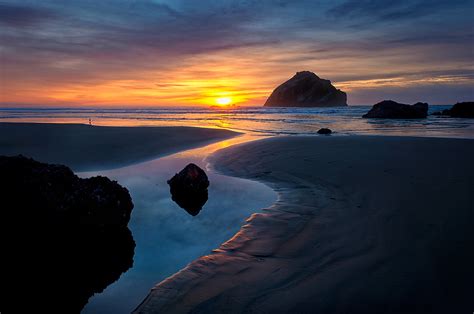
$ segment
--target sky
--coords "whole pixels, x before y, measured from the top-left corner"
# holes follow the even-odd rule
[[[38,106],[83,107],[126,107],[215,105],[226,100],[238,105],[262,105],[273,89],[299,71],[309,70],[326,79],[348,94],[348,105],[370,105],[385,99],[408,103],[420,101],[436,104],[450,104],[460,101],[474,101],[474,0],[409,0],[405,1],[383,0],[335,0],[329,1],[285,0],[135,0],[92,0],[76,1],[70,0],[0,1],[0,107]]]

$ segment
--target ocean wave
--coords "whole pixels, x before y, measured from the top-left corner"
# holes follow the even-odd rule
[[[399,135],[474,138],[474,121],[467,119],[441,118],[433,116],[419,120],[365,119],[360,117],[369,110],[371,106],[354,106],[335,108],[265,108],[261,107],[225,108],[182,107],[172,108],[107,109],[103,108],[0,108],[0,121],[25,122],[88,123],[90,118],[94,125],[165,126],[189,126],[225,128],[247,133],[275,135],[313,135],[322,127],[328,127],[332,129],[339,135],[361,134],[382,135]],[[439,111],[450,106],[430,106],[430,112]]]

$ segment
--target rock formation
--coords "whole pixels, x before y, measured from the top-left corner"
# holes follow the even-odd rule
[[[198,214],[208,199],[208,189],[209,183],[207,175],[201,168],[191,162],[185,168],[175,175],[167,182],[170,187],[170,191],[172,198],[180,207],[184,209],[190,214],[194,216]]]
[[[1,307],[7,312],[11,309],[25,311],[79,313],[92,295],[101,291],[119,278],[121,274],[132,266],[135,243],[127,226],[133,206],[131,198],[127,190],[115,182],[101,176],[85,179],[79,178],[66,166],[41,163],[22,156],[6,157],[1,156],[0,161],[0,194],[2,213],[1,225],[2,233],[2,288],[3,294]]]
[[[331,132],[333,131],[327,128],[322,128],[316,132],[319,134],[326,135],[333,133]]]
[[[306,71],[298,72],[290,79],[276,88],[272,93],[263,106],[270,107],[322,107],[347,106],[347,97],[346,93],[334,87],[329,80],[322,79],[312,72]]]
[[[400,119],[409,119],[426,118],[428,110],[428,104],[419,102],[413,105],[402,104],[391,100],[385,100],[374,105],[367,114],[363,115],[363,118],[377,118]]]
[[[460,102],[462,103],[457,103],[450,109],[443,110],[442,112],[437,112],[433,113],[433,115],[437,115],[454,117],[459,118],[474,118],[474,102]]]

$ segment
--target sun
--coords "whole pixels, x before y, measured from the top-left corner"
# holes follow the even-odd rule
[[[231,97],[219,97],[221,98],[216,98],[216,103],[219,105],[224,106],[229,105],[232,101]]]

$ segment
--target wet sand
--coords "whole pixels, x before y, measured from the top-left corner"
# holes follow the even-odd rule
[[[187,127],[111,127],[93,126],[81,124],[14,123],[13,123],[0,123],[0,154],[9,156],[21,154],[43,162],[64,164],[70,167],[75,171],[85,171],[111,169],[145,161],[187,149],[203,145],[235,136],[239,134],[228,130]]]
[[[411,313],[471,313],[474,307],[474,267],[474,140],[363,136],[274,138],[238,145],[219,152],[211,158],[215,168],[226,174],[265,182],[279,193],[279,199],[275,205],[251,216],[239,232],[211,254],[194,261],[181,271],[157,285],[137,309],[137,313]]]

